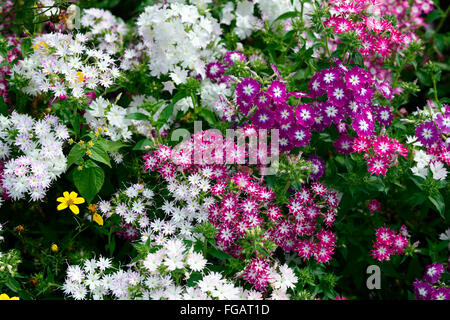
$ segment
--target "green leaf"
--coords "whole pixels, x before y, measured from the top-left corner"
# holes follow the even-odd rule
[[[198,111],[198,115],[208,122],[208,123],[210,126],[214,126],[217,121],[217,119],[215,115],[211,110],[204,108],[201,107],[196,109],[200,111]]]
[[[32,48],[32,42],[31,38],[26,38],[22,40],[21,45],[21,52],[24,57],[28,56],[29,52],[30,54],[33,49]]]
[[[115,151],[123,147],[126,147],[130,145],[124,144],[124,143],[119,141],[103,140],[104,141],[97,142],[100,143],[105,150],[110,152],[111,151]]]
[[[82,159],[84,154],[85,154],[85,149],[82,148],[79,144],[75,144],[69,153],[67,163],[67,170],[72,164],[76,163]]]
[[[132,150],[146,150],[145,146],[153,145],[152,141],[148,139],[143,139],[136,143]]]
[[[208,248],[207,253],[208,253],[213,256],[221,260],[227,260],[232,258],[232,256],[226,253],[215,248]]]
[[[142,113],[131,113],[126,116],[125,115],[125,119],[138,120],[149,120],[149,116],[146,115]]]
[[[436,192],[432,194],[428,197],[428,198],[434,206],[444,220],[445,220],[444,211],[445,213],[445,202],[443,197],[441,193],[440,192]]]
[[[108,153],[107,152],[100,143],[94,143],[94,145],[90,148],[88,149],[92,152],[91,153],[89,157],[94,160],[98,161],[105,164],[111,168],[111,165]]]
[[[158,118],[158,121],[165,123],[166,123],[168,119],[172,116],[174,107],[174,103],[172,103],[166,107],[161,113]]]
[[[296,11],[288,11],[290,12],[286,12],[277,17],[273,22],[286,19],[297,17],[299,13]]]
[[[0,114],[5,115],[3,116],[8,116],[8,112],[6,102],[5,102],[3,97],[0,97]]]
[[[442,17],[443,15],[441,11],[442,10],[436,9],[438,10],[434,10],[427,15],[426,20],[427,23],[430,23]]]
[[[75,170],[73,176],[75,185],[80,194],[84,197],[87,203],[91,203],[91,202],[100,190],[103,185],[105,176],[103,171],[101,167],[100,167],[92,161],[88,160],[82,170]]]

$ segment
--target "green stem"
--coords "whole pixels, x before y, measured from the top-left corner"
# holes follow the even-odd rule
[[[435,30],[435,31],[437,34],[442,27],[447,17],[450,10],[450,6],[449,6],[444,13],[444,15],[439,24]]]

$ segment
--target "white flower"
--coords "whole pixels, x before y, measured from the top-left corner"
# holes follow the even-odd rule
[[[441,235],[440,233],[439,239],[443,241],[450,240],[450,228],[448,229],[444,232]]]
[[[447,174],[447,169],[445,168],[443,163],[439,161],[438,161],[430,164],[430,169],[433,174],[433,179],[438,180],[443,180],[446,178]]]
[[[206,260],[203,256],[202,254],[194,252],[193,252],[189,254],[187,261],[188,264],[190,269],[191,269],[194,271],[199,271],[203,270],[206,265]]]

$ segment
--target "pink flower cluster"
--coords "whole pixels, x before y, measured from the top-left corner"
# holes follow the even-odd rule
[[[395,139],[387,136],[376,136],[372,137],[362,136],[354,138],[353,143],[353,151],[359,153],[364,152],[364,157],[367,161],[368,170],[372,174],[379,174],[386,175],[388,168],[392,166],[400,155],[407,159],[408,149],[406,148]]]
[[[371,256],[381,262],[385,261],[389,261],[392,255],[401,255],[404,253],[404,249],[408,244],[408,238],[400,232],[401,233],[397,233],[393,230],[387,227],[381,227],[376,230],[376,240],[373,245],[373,248],[371,252]]]

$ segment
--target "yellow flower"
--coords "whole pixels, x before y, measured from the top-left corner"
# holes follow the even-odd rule
[[[48,48],[48,46],[45,42],[41,41],[41,42],[35,44],[33,47],[34,50],[38,50],[41,46],[47,48]]]
[[[6,294],[0,294],[0,300],[19,300],[19,297],[11,297],[11,298]]]
[[[51,247],[51,251],[53,252],[57,252],[58,251],[58,247],[57,244],[52,244]]]
[[[83,73],[79,71],[79,72],[76,73],[77,78],[78,76],[78,81],[79,83],[84,82],[85,78],[84,79],[84,75]]]
[[[78,194],[72,191],[69,195],[69,192],[66,191],[63,193],[64,197],[61,197],[57,198],[57,201],[62,203],[58,205],[57,210],[59,211],[67,208],[67,207],[75,214],[79,214],[79,208],[75,205],[81,204],[85,202],[85,199],[81,197],[77,198]]]
[[[90,156],[92,153],[89,149],[86,153],[86,155]]]
[[[89,141],[88,144],[91,148],[94,144],[92,141]]]
[[[93,215],[93,219],[98,225],[103,226],[103,220],[101,216],[97,213],[95,212]]]

